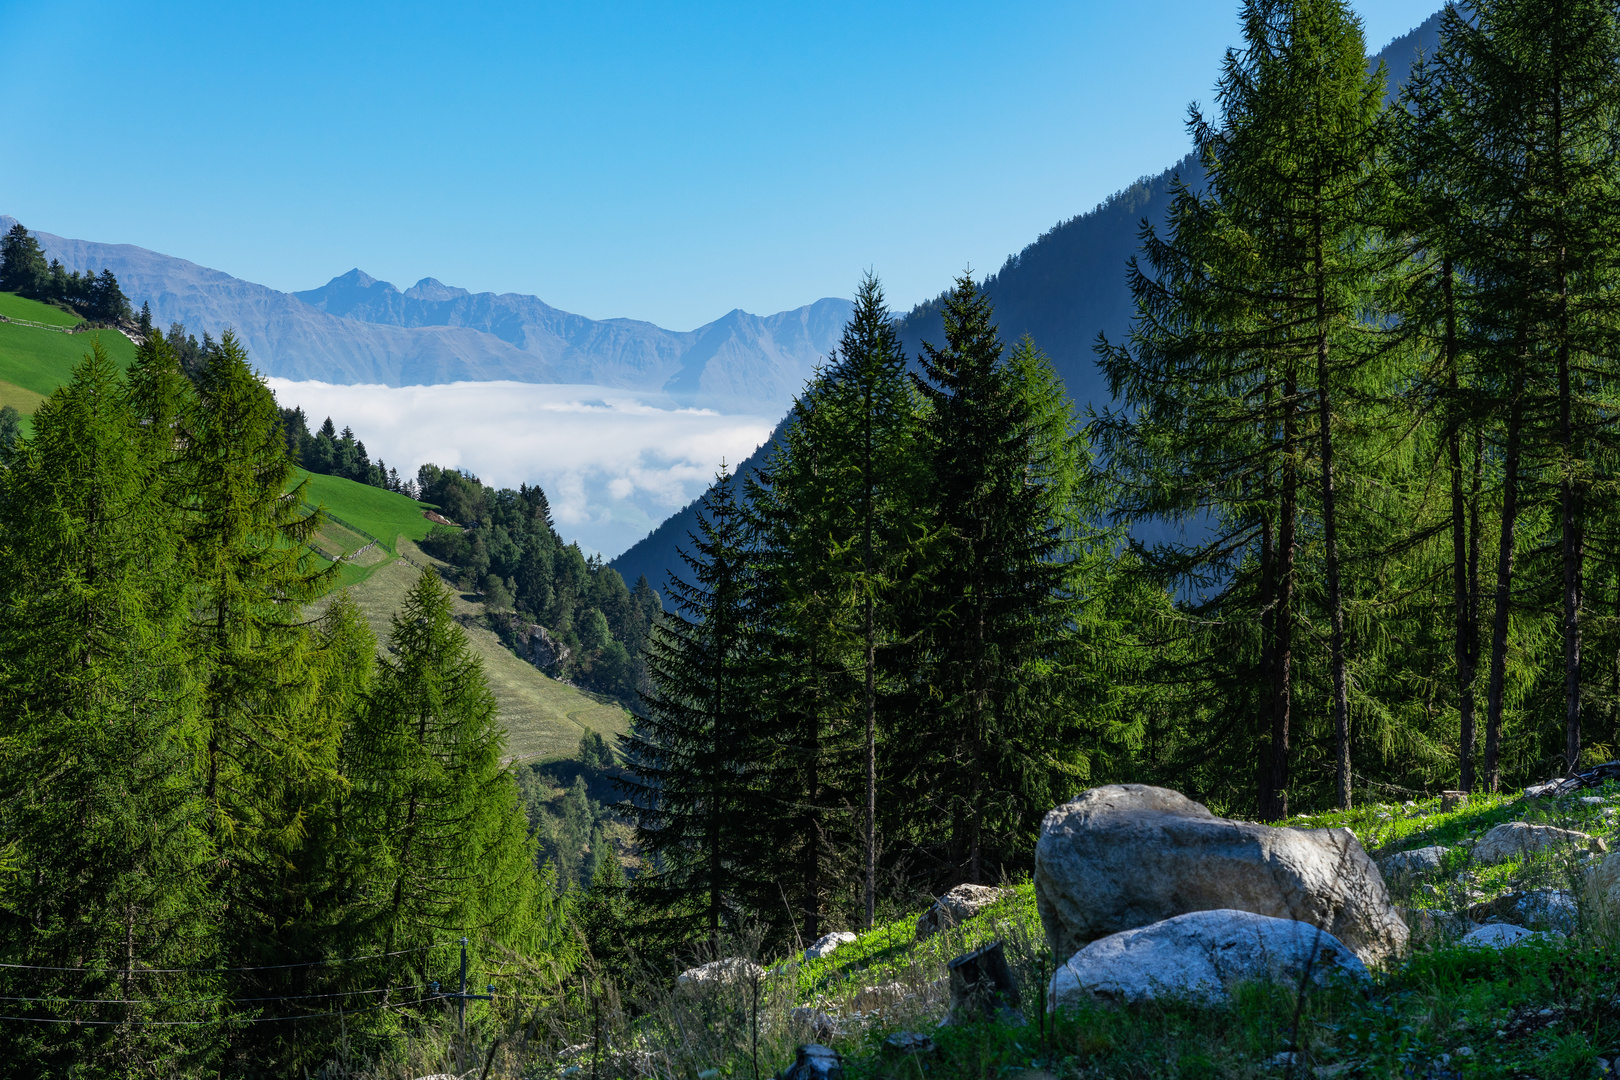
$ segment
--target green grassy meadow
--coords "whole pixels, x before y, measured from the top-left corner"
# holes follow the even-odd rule
[[[70,378],[73,368],[89,351],[93,341],[99,340],[115,363],[126,368],[135,360],[136,346],[122,334],[113,330],[101,330],[70,334],[9,323],[0,323],[0,382],[40,395],[48,395]]]
[[[325,507],[337,525],[347,526],[349,531],[357,530],[380,542],[390,554],[398,554],[397,538],[403,536],[411,540],[420,540],[427,535],[432,523],[422,516],[424,505],[403,495],[335,476],[310,473],[300,469],[297,475],[309,484],[306,502]]]
[[[71,327],[82,321],[78,316],[53,305],[25,298],[13,293],[0,292],[0,315],[9,318],[20,319],[60,326]]]

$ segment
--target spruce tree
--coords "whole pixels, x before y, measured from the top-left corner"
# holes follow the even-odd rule
[[[46,290],[50,276],[43,252],[37,241],[21,223],[13,226],[0,241],[0,291],[14,292],[25,296],[40,298]]]
[[[646,864],[635,885],[648,933],[670,945],[682,947],[705,938],[711,947],[745,915],[767,911],[780,902],[762,847],[762,826],[776,807],[761,783],[770,757],[755,728],[759,707],[755,629],[749,604],[751,568],[744,515],[737,501],[734,477],[724,466],[700,504],[698,529],[681,555],[692,577],[688,582],[672,575],[667,588],[675,606],[655,629],[646,655],[650,688],[628,736],[621,736],[626,776],[617,782],[628,797],[618,808],[635,826]]]
[[[918,493],[915,404],[905,376],[906,362],[877,278],[869,274],[858,287],[854,314],[845,329],[820,408],[830,411],[838,433],[830,477],[836,486],[835,497],[853,512],[845,530],[850,538],[842,571],[859,606],[861,713],[864,730],[864,880],[863,925],[871,927],[875,913],[877,858],[877,719],[879,707],[879,644],[896,626],[891,613],[895,584],[916,535],[913,503]]]
[[[772,835],[766,849],[793,907],[776,905],[811,940],[820,935],[839,887],[849,878],[840,862],[860,841],[859,806],[865,806],[860,761],[861,692],[857,622],[861,606],[843,570],[853,544],[847,493],[837,482],[839,426],[847,419],[826,405],[830,379],[824,370],[795,401],[791,422],[766,465],[745,481],[750,568],[748,605],[756,612],[754,648],[760,657],[760,715],[755,726],[768,750],[766,787],[781,803],[768,819]]]
[[[948,836],[933,836],[939,871],[977,882],[1026,856],[1038,810],[1054,804],[1076,777],[1090,718],[1065,697],[1066,684],[1075,668],[1072,627],[1084,617],[1069,566],[1068,508],[1059,504],[1069,487],[1052,481],[1051,470],[1078,471],[1081,462],[1043,461],[1042,430],[1026,374],[1034,356],[1017,366],[1004,359],[988,298],[964,274],[943,304],[944,345],[925,344],[916,384],[926,404],[919,441],[927,472],[928,529],[939,537],[907,603],[916,653],[917,712],[899,720],[891,753],[900,804],[906,807],[914,835],[926,816],[939,817]],[[1059,454],[1072,454],[1076,444],[1066,441]]]

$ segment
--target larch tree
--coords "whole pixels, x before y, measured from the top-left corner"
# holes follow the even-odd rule
[[[206,964],[215,947],[204,874],[213,854],[197,822],[202,792],[191,763],[199,747],[194,678],[181,634],[188,611],[186,581],[172,513],[162,497],[163,446],[143,437],[130,408],[125,380],[99,343],[34,415],[34,432],[0,474],[0,782],[0,826],[14,864],[0,885],[0,939],[9,962],[47,966],[46,971],[6,972],[6,993],[25,999],[104,999],[114,1004],[91,1009],[98,1026],[78,1027],[86,1011],[71,1002],[44,1006],[66,1026],[7,1024],[6,1055],[15,1067],[50,1075],[190,1071],[180,1042],[148,1039],[140,1027],[164,1007],[144,999],[186,994],[184,977],[155,982],[140,969]]]
[[[343,810],[350,829],[365,839],[356,855],[362,862],[363,898],[357,915],[369,941],[383,953],[416,949],[464,935],[473,940],[472,955],[487,965],[498,946],[533,955],[555,945],[542,918],[552,898],[536,869],[534,840],[519,806],[515,777],[502,760],[505,744],[483,668],[452,614],[452,593],[431,567],[424,569],[391,622],[387,656],[379,666],[368,703],[345,733],[345,773],[351,789]],[[423,982],[430,973],[428,954],[419,953],[407,963]]]
[[[1563,757],[1566,770],[1580,761],[1585,558],[1594,501],[1613,502],[1612,480],[1594,466],[1604,458],[1615,408],[1606,378],[1620,344],[1620,312],[1614,296],[1620,261],[1612,239],[1620,223],[1620,83],[1613,75],[1620,58],[1620,28],[1613,6],[1594,0],[1487,0],[1467,12],[1448,7],[1435,66],[1457,142],[1471,150],[1458,169],[1467,212],[1457,218],[1461,257],[1472,285],[1471,328],[1505,428],[1502,446],[1502,518],[1497,561],[1485,756],[1486,781],[1493,791],[1499,781],[1498,755],[1506,696],[1509,626],[1518,588],[1515,577],[1521,515],[1541,476],[1555,489],[1561,575],[1558,604],[1563,651]]]

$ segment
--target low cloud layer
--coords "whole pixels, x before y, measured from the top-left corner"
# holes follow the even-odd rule
[[[329,415],[338,427],[351,426],[373,460],[381,457],[405,477],[425,462],[471,471],[495,488],[538,482],[546,491],[560,534],[610,558],[637,541],[668,515],[701,493],[723,460],[736,464],[768,438],[774,420],[759,416],[722,415],[708,410],[662,408],[631,392],[595,386],[488,382],[394,388],[377,385],[338,385],[271,378],[266,380],[284,407],[303,406],[313,429]]]

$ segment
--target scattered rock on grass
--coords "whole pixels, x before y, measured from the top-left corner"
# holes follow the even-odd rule
[[[1429,874],[1439,870],[1447,849],[1437,844],[1408,851],[1397,852],[1382,859],[1378,865],[1385,876]]]
[[[1391,904],[1382,878],[1354,835],[1347,829],[1291,829],[1218,818],[1202,805],[1170,789],[1131,784],[1093,788],[1046,814],[1036,852],[1035,883],[1037,906],[1052,949],[1057,956],[1070,956],[1090,941],[1192,912],[1231,909],[1319,926],[1369,964],[1403,954],[1410,934]]]
[[[807,1030],[816,1038],[821,1039],[830,1038],[836,1031],[836,1024],[825,1012],[808,1007],[796,1007],[789,1012],[790,1023]]]
[[[823,958],[831,954],[842,945],[852,943],[858,939],[856,934],[845,931],[836,931],[824,935],[816,940],[804,953],[804,960],[808,961]]]
[[[854,997],[853,1005],[856,1010],[864,1013],[873,1011],[902,1002],[909,996],[908,988],[898,981],[884,984],[864,986]]]
[[[844,1073],[839,1053],[821,1044],[810,1043],[798,1047],[794,1064],[778,1073],[778,1080],[843,1080]]]
[[[1540,940],[1551,940],[1565,936],[1555,931],[1534,931],[1508,923],[1494,923],[1476,928],[1461,939],[1460,944],[1467,947],[1501,949],[1527,944]]]
[[[1585,850],[1603,852],[1607,850],[1606,844],[1600,839],[1578,831],[1514,821],[1494,826],[1473,849],[1473,859],[1486,866],[1545,851],[1562,851]]]
[[[1408,925],[1413,945],[1435,946],[1457,940],[1471,930],[1475,924],[1466,916],[1457,913],[1421,908],[1397,908]]]
[[[721,984],[736,981],[747,981],[762,977],[765,973],[761,967],[743,958],[727,958],[686,970],[677,977],[677,985],[692,987]]]
[[[1297,987],[1309,963],[1312,980],[1319,984],[1336,976],[1361,981],[1369,979],[1367,969],[1351,950],[1335,936],[1303,922],[1274,918],[1245,911],[1225,909],[1190,913],[1097,940],[1072,956],[1058,971],[1049,986],[1049,1006],[1077,1005],[1088,997],[1133,1002],[1163,997],[1189,998],[1215,1004],[1226,1002],[1233,987],[1243,982],[1278,981]]]
[[[971,884],[960,884],[941,897],[920,917],[916,926],[916,940],[924,940],[937,932],[962,923],[984,908],[1010,894],[1010,890]]]
[[[906,1054],[921,1053],[932,1053],[935,1049],[935,1044],[931,1037],[925,1034],[913,1032],[900,1031],[890,1034],[884,1041],[884,1045],[889,1048]]]

